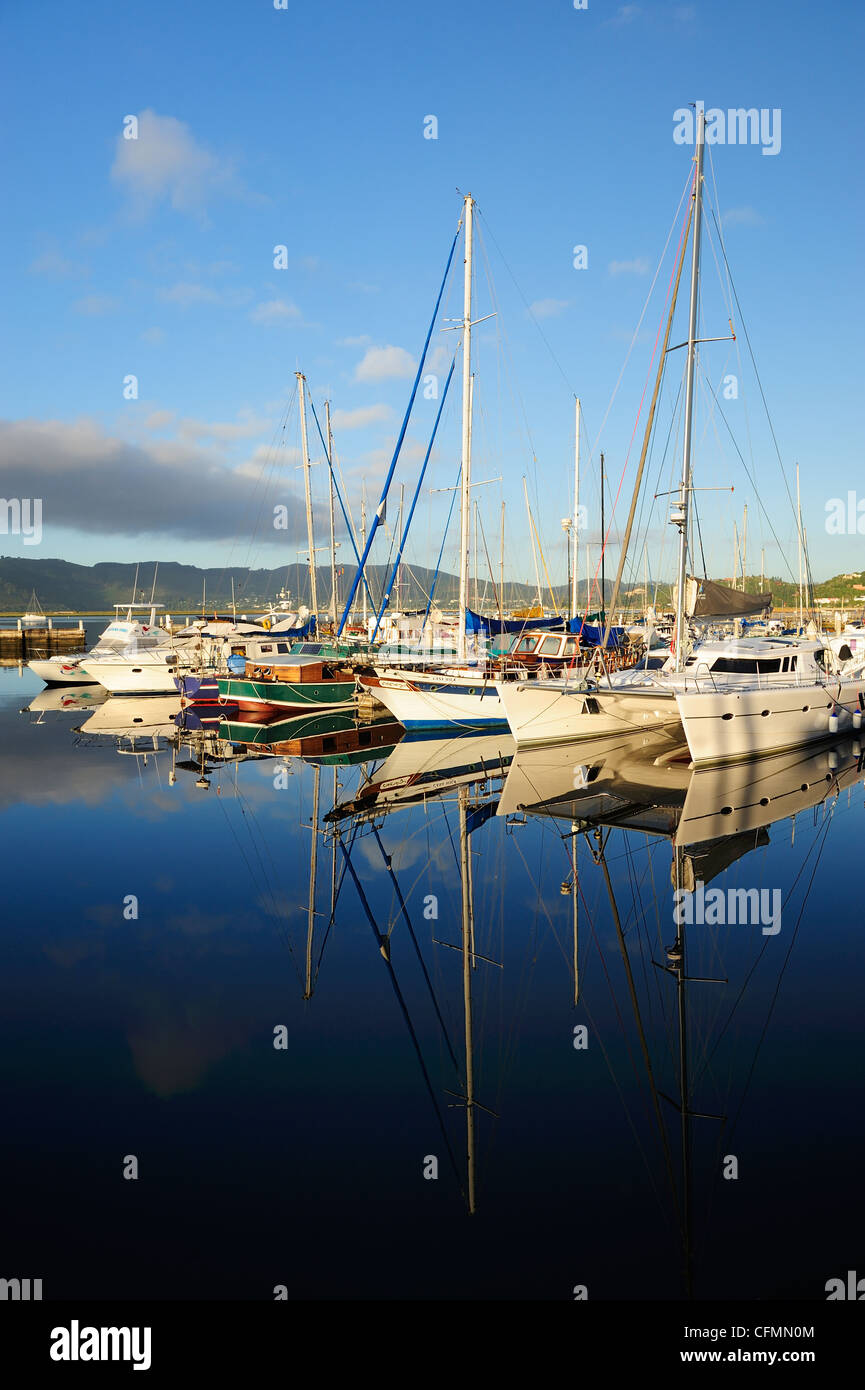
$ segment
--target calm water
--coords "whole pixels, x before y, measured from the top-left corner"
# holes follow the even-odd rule
[[[3,861],[4,1274],[43,1278],[45,1297],[270,1299],[277,1284],[296,1297],[569,1299],[584,1284],[590,1299],[669,1299],[698,1297],[825,1298],[824,1283],[862,1260],[861,920],[863,780],[852,745],[697,783],[676,760],[653,764],[658,748],[611,743],[517,758],[509,739],[405,741],[339,765],[263,755],[248,744],[175,731],[170,698],[22,712],[43,689],[28,671],[0,670],[0,803]],[[676,950],[671,866],[715,889],[778,890],[779,921],[684,926],[684,961]],[[472,1099],[467,1113],[463,920],[472,903],[475,965],[470,974]],[[138,1158],[138,1180],[122,1177],[128,1155]]]

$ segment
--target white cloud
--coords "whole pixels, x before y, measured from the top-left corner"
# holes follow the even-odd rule
[[[394,378],[412,378],[417,368],[413,356],[402,348],[389,345],[384,347],[370,347],[359,364],[355,367],[355,381],[378,381]]]
[[[541,319],[558,316],[568,307],[569,301],[552,298],[547,298],[535,301],[529,306],[531,314],[536,318]]]
[[[337,341],[337,346],[350,347],[363,347],[369,345],[372,340],[368,334],[362,334],[357,336],[344,338]]]
[[[280,471],[291,469],[293,473],[302,460],[300,450],[293,446],[275,448],[271,445],[262,444],[257,447],[250,456],[234,470],[234,476],[257,481],[269,476],[274,476]]]
[[[334,430],[347,430],[364,428],[372,424],[388,420],[392,414],[391,408],[385,404],[376,404],[370,406],[349,410],[338,409],[333,412],[332,421]]]
[[[208,203],[214,196],[237,194],[240,190],[230,163],[211,152],[197,140],[187,124],[173,117],[160,115],[148,108],[138,116],[137,139],[126,139],[121,132],[117,139],[111,177],[125,190],[135,215],[143,216],[165,200],[177,211],[203,216]]]
[[[164,330],[156,326],[154,326],[142,332],[140,336],[142,341],[150,345],[155,346],[161,344],[165,338],[165,334]]]
[[[608,267],[609,273],[614,276],[621,274],[629,274],[644,275],[648,273],[649,269],[648,261],[644,258],[636,258],[632,260],[620,261],[611,261]]]
[[[218,290],[200,283],[182,281],[171,286],[157,290],[157,296],[162,302],[179,304],[183,307],[188,307],[194,304],[213,304],[228,307],[239,307],[248,303],[252,294],[251,290],[238,288],[234,289]]]
[[[169,288],[157,290],[157,295],[160,300],[171,303],[178,303],[185,307],[195,303],[214,303],[219,302],[219,293],[211,288],[198,284],[186,282],[181,282]]]
[[[257,543],[285,548],[286,543],[302,539],[306,531],[304,505],[296,498],[294,469],[284,472],[293,461],[290,450],[257,450],[252,458],[262,460],[255,475],[247,465],[231,470],[218,451],[172,439],[157,439],[135,442],[107,434],[97,422],[84,418],[72,422],[35,420],[0,421],[0,495],[19,496],[23,476],[32,495],[50,499],[50,525],[105,536],[157,535],[176,539],[209,540],[235,539],[246,527],[256,528]],[[265,470],[263,460],[267,452],[277,460],[273,490],[264,495],[256,480]],[[277,530],[268,522],[268,508],[280,502],[289,507],[289,528]],[[316,507],[318,521],[324,520],[324,509]]]
[[[48,250],[33,260],[28,268],[31,273],[45,275],[57,278],[69,278],[88,275],[89,271],[87,267],[69,260],[56,250]]]
[[[88,316],[101,316],[115,311],[119,306],[119,301],[110,295],[95,294],[83,298],[75,302],[72,306],[75,312]]]
[[[761,226],[765,224],[765,218],[754,208],[748,205],[729,209],[722,215],[722,223],[726,226],[742,225],[747,226]]]
[[[145,428],[151,430],[160,430],[165,428],[172,424],[176,417],[176,413],[174,410],[162,409],[151,412],[145,419],[143,423]]]
[[[258,304],[252,309],[249,316],[252,322],[262,324],[269,324],[288,319],[295,320],[300,317],[300,310],[293,303],[280,299],[275,299]]]
[[[201,439],[228,442],[234,440],[254,437],[273,427],[271,422],[246,413],[241,419],[233,422],[208,422],[192,418],[181,418],[178,427],[178,433],[183,439],[196,440]]]
[[[623,26],[632,22],[640,15],[642,11],[640,6],[635,4],[628,4],[620,6],[616,13],[608,23],[618,26]]]
[[[445,367],[449,367],[453,354],[453,349],[449,349],[442,344],[437,344],[428,355],[425,368],[434,373],[439,373],[443,371]],[[455,334],[454,337],[460,336]]]

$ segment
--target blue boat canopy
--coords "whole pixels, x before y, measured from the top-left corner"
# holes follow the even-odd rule
[[[567,632],[579,634],[582,644],[589,646],[598,646],[602,644],[604,628],[603,623],[593,624],[580,617],[572,619],[559,618],[519,619],[502,620],[480,615],[467,608],[466,613],[466,632],[494,636],[541,630],[556,633]],[[623,644],[625,629],[620,626],[612,626],[610,630],[607,646],[617,648]]]
[[[501,620],[480,615],[467,608],[466,613],[466,632],[497,636],[506,633],[520,633],[540,629],[552,632],[561,632],[568,629],[568,620],[544,618],[536,619],[517,619]]]

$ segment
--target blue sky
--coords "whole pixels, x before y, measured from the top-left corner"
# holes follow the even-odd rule
[[[7,355],[0,388],[0,494],[43,499],[42,544],[0,533],[1,553],[97,560],[170,558],[211,565],[293,561],[304,547],[293,371],[304,370],[317,408],[331,397],[338,456],[355,513],[363,480],[375,505],[461,206],[458,189],[479,199],[477,314],[498,313],[476,330],[476,479],[503,478],[475,492],[493,568],[498,569],[501,501],[507,502],[506,573],[517,580],[534,575],[521,480],[525,477],[553,579],[565,578],[561,519],[570,508],[574,392],[584,404],[584,491],[590,540],[598,536],[598,484],[589,457],[605,449],[612,496],[618,491],[664,303],[671,250],[624,366],[690,167],[691,150],[673,142],[674,111],[700,98],[707,107],[781,109],[781,151],[766,156],[759,145],[717,144],[710,153],[726,247],[791,491],[798,462],[814,574],[862,568],[861,539],[826,535],[825,503],[861,486],[862,185],[851,113],[842,96],[859,88],[864,19],[854,3],[604,4],[440,4],[274,8],[272,0],[127,7],[92,0],[84,9],[57,3],[9,8],[3,16],[6,215],[2,232]],[[749,570],[796,573],[795,525],[737,316],[737,341],[705,346],[700,370],[718,394],[727,372],[739,376],[739,398],[722,402],[727,421],[758,483],[762,506],[703,387],[697,422],[696,485],[736,489],[699,498],[708,572],[730,574],[734,526],[748,503]],[[449,497],[459,461],[458,391],[448,406],[407,554],[420,564],[436,558]],[[652,496],[678,467],[675,420],[664,457],[681,366],[677,358],[662,398],[644,517],[651,573],[672,572],[672,533]],[[701,325],[705,337],[728,334],[725,288],[715,270],[716,243],[705,247]],[[411,494],[436,404],[420,400],[398,476]],[[313,470],[318,539],[324,541],[324,469]],[[616,515],[625,513],[643,426],[640,420]],[[292,507],[292,530],[275,532],[268,520],[278,502]],[[457,335],[437,333],[433,344],[439,368]],[[444,313],[461,312],[461,285],[454,279]],[[139,117],[139,140],[122,141],[125,116]],[[127,375],[138,377],[138,400],[122,399]],[[287,246],[287,269],[273,269],[274,246]],[[588,268],[573,268],[576,244],[588,247]],[[438,139],[424,139],[424,117],[437,117]],[[455,526],[443,562],[457,565]]]

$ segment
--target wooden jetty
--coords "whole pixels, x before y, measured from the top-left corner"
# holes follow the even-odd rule
[[[8,659],[21,659],[44,656],[57,652],[75,652],[84,650],[86,645],[86,634],[83,620],[62,625],[55,625],[55,619],[48,617],[38,625],[31,625],[18,618],[14,625],[0,626],[0,657]]]

